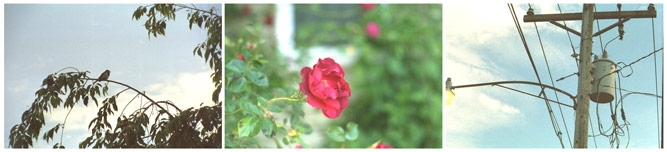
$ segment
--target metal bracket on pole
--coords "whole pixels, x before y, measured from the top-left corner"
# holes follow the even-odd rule
[[[566,30],[576,35],[581,37],[581,33],[564,25],[552,20],[548,22],[550,22],[550,23]]]
[[[629,21],[630,19],[631,18],[627,17],[623,19],[622,19],[618,22],[607,27],[593,34],[593,37],[599,36],[601,34],[612,29],[613,28],[618,26],[624,23],[625,22]],[[550,23],[557,26],[574,34],[581,37],[581,33],[564,25],[552,20],[551,19]]]
[[[628,17],[627,17],[623,19],[618,22],[607,27],[593,34],[593,37],[595,37],[609,30],[610,30],[615,27],[621,25],[625,22],[626,22],[631,19]]]

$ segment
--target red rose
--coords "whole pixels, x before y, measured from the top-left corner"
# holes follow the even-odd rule
[[[244,56],[241,54],[240,53],[237,57],[238,59],[244,61]]]
[[[249,5],[247,4],[243,6],[242,10],[242,14],[243,16],[247,16],[250,15],[252,10],[251,9]]]
[[[378,26],[375,22],[369,22],[366,27],[366,31],[369,37],[373,38],[377,38],[379,36],[380,30]]]
[[[323,60],[319,59],[312,69],[309,67],[304,67],[301,71],[302,81],[300,84],[300,89],[307,97],[308,104],[315,108],[321,109],[325,116],[332,119],[337,118],[348,105],[348,97],[352,94],[348,84],[344,79],[344,72],[341,66],[332,59],[330,58],[326,58]]]
[[[376,4],[361,4],[362,9],[364,9],[366,11],[372,10]]]
[[[249,44],[248,46],[248,50],[252,50],[254,47],[254,45],[253,44]]]
[[[393,147],[387,144],[382,143],[378,143],[374,148],[379,149],[384,149],[393,148]]]
[[[267,14],[267,15],[264,20],[264,24],[268,26],[272,26],[273,24],[274,17],[273,14]]]

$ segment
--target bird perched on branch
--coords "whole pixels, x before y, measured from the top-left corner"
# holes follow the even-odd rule
[[[98,78],[95,82],[92,83],[94,84],[99,81],[106,80],[109,78],[110,74],[110,70],[105,70]]]

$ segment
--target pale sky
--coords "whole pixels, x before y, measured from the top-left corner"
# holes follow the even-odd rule
[[[512,18],[508,3],[487,3],[483,5],[452,4],[444,6],[445,24],[445,42],[444,81],[450,76],[454,86],[460,85],[510,80],[538,82]],[[483,86],[485,87],[461,88],[452,91],[456,94],[453,104],[446,106],[446,147],[453,148],[561,148],[560,141],[554,131],[544,100],[496,86]],[[655,97],[640,95],[631,95],[624,99],[626,117],[630,124],[630,131],[620,138],[620,148],[625,148],[629,138],[628,148],[658,148],[659,129],[658,120]],[[538,22],[537,26],[556,87],[576,95],[577,76],[555,82],[560,78],[574,73],[578,70],[575,60],[571,57],[572,47],[565,30],[546,22]],[[606,47],[611,60],[628,64],[654,51],[651,18],[632,19],[625,23],[625,35],[623,40],[614,40]],[[659,94],[662,95],[663,63],[663,50],[657,54],[657,81],[655,83],[653,55],[631,66],[634,73],[628,77],[621,77],[622,89],[655,94],[657,82]],[[514,7],[542,82],[551,86],[551,82],[534,23],[523,23],[523,17],[529,7],[526,3],[516,3]],[[563,144],[568,150],[574,141],[574,109],[550,103],[562,135]],[[656,3],[657,18],[654,18],[656,50],[663,47],[663,5]],[[605,44],[619,34],[615,28],[601,35],[602,41],[594,36],[593,54],[601,55],[601,43]],[[555,3],[549,4],[530,4],[537,14],[556,14],[560,11]],[[605,131],[611,126],[609,104],[600,104],[599,109],[601,123]],[[602,136],[588,138],[588,148],[610,148],[609,139]],[[589,130],[589,135],[599,134],[595,103],[591,102],[591,118],[593,125]],[[540,87],[516,84],[506,86],[533,94],[539,94]],[[582,4],[560,4],[563,13],[577,13],[582,11]],[[623,4],[622,11],[645,10],[649,4]],[[615,4],[597,5],[597,11],[618,11]],[[581,32],[581,21],[568,21],[567,26]],[[580,37],[570,34],[576,52],[579,53]],[[614,23],[618,20],[600,20],[599,25],[602,29]],[[572,105],[572,100],[560,93],[558,97],[560,102]],[[556,100],[554,92],[548,88],[545,92],[549,99]],[[632,72],[629,67],[621,71],[626,75]],[[598,30],[596,21],[594,25],[594,33]],[[660,98],[657,105],[662,107]]]
[[[130,85],[142,91],[155,100],[170,100],[182,109],[190,107],[199,107],[199,103],[212,106],[211,95],[214,89],[210,76],[212,72],[203,59],[192,54],[193,47],[206,39],[206,31],[193,26],[192,30],[188,29],[187,15],[184,10],[177,12],[176,20],[167,22],[166,36],[149,39],[144,26],[145,16],[139,21],[131,19],[132,14],[137,7],[145,4],[103,4],[91,5],[71,4],[45,5],[47,4],[29,5],[5,4],[4,9],[4,90],[4,143],[3,147],[7,148],[10,128],[19,123],[21,115],[35,99],[34,92],[39,89],[43,79],[48,75],[66,67],[74,67],[82,71],[90,71],[89,76],[95,78],[108,68],[111,72],[110,79]],[[78,148],[78,143],[90,134],[88,123],[96,116],[97,108],[93,105],[88,107],[76,106],[68,118],[63,139],[66,148]],[[42,134],[56,124],[62,122],[67,111],[60,108],[46,116],[47,123],[42,130]],[[51,148],[60,138],[60,131],[53,142],[47,143],[40,137],[34,145],[35,148]],[[135,94],[128,91],[119,96],[119,112]],[[206,5],[197,3],[197,7],[207,10],[212,7],[216,7],[218,15],[222,15],[221,4]],[[133,101],[124,113],[130,113],[136,109],[141,102],[146,103],[146,99]],[[109,93],[114,94],[125,88],[110,83]],[[115,120],[116,116],[109,119]]]

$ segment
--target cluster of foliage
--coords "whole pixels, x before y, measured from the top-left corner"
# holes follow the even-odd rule
[[[351,87],[355,92],[350,98],[350,105],[342,115],[344,119],[336,122],[340,125],[349,122],[357,122],[359,126],[359,135],[363,137],[359,142],[350,143],[348,147],[363,147],[367,143],[379,139],[396,147],[433,148],[442,147],[442,68],[442,5],[405,5],[383,4],[372,7],[361,5],[353,5],[343,9],[327,10],[328,5],[316,5],[295,5],[295,11],[323,18],[317,22],[307,22],[297,25],[297,33],[295,39],[297,47],[305,49],[309,47],[323,45],[345,46],[350,45],[356,48],[354,52],[358,57],[354,64],[346,69]],[[366,26],[370,23],[376,24],[371,26]]]
[[[169,101],[155,101],[140,91],[126,84],[111,80],[103,80],[99,83],[87,84],[89,81],[98,79],[88,77],[86,72],[58,72],[48,75],[44,80],[42,86],[36,93],[37,97],[30,108],[23,113],[21,123],[12,127],[10,135],[10,146],[14,148],[30,148],[33,144],[33,139],[38,140],[41,129],[45,124],[44,114],[61,106],[66,109],[73,110],[77,104],[82,103],[87,108],[90,98],[99,109],[97,116],[89,124],[91,135],[79,144],[79,148],[104,148],[195,148],[220,148],[222,144],[222,102],[218,99],[221,89],[222,81],[221,62],[221,16],[216,14],[215,9],[203,10],[185,5],[171,4],[155,4],[139,7],[132,16],[133,19],[138,20],[145,15],[149,18],[145,23],[149,36],[165,35],[166,21],[175,19],[175,13],[183,8],[189,11],[188,16],[190,27],[195,24],[200,28],[208,29],[208,37],[206,41],[196,46],[193,52],[204,59],[214,71],[211,75],[212,81],[216,87],[212,95],[213,106],[206,106],[181,110]],[[117,96],[128,90],[132,90],[139,96],[148,99],[150,103],[134,111],[128,116],[121,116],[116,119],[116,126],[112,126],[109,120],[114,113],[118,112]],[[66,123],[66,118],[65,122],[57,124],[41,137],[48,142],[56,135],[58,131],[63,130]],[[107,83],[101,83],[106,82],[123,86],[127,88],[109,97]],[[159,109],[157,115],[148,116],[147,110],[154,108]],[[62,144],[62,133],[60,142],[56,143],[52,148],[65,148]],[[164,107],[177,109],[177,113],[171,113]],[[98,97],[107,97],[102,100],[100,108]],[[65,100],[60,96],[66,96]]]
[[[313,129],[311,125],[304,121],[305,114],[302,108],[306,97],[293,87],[301,80],[298,73],[286,71],[287,62],[277,54],[276,48],[265,40],[262,35],[262,29],[266,28],[272,24],[250,24],[259,22],[260,15],[249,14],[247,5],[226,5],[225,7],[225,22],[227,23],[225,33],[225,86],[225,147],[232,148],[262,147],[255,137],[261,132],[266,137],[274,140],[278,146],[297,144],[307,147],[308,144],[301,139],[300,135],[312,133]],[[277,120],[273,113],[280,113],[288,116],[281,120]]]

